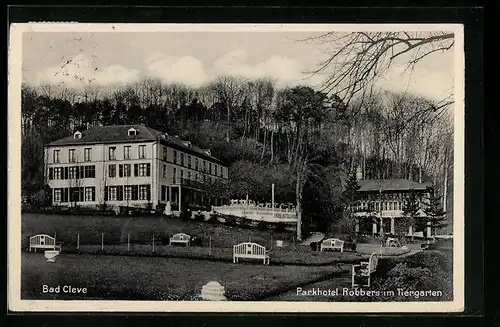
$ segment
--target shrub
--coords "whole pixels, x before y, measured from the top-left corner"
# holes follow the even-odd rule
[[[250,226],[250,224],[248,220],[244,218],[241,218],[238,223],[239,226],[245,228]]]
[[[406,291],[432,290],[441,291],[444,295],[438,300],[446,300],[452,298],[452,269],[451,259],[440,253],[427,252],[423,252],[407,258],[402,262],[397,262],[394,267],[389,267],[389,271],[384,274],[385,275],[376,281],[375,288],[379,289],[394,290],[397,295],[397,289],[402,289]],[[397,297],[397,300],[417,300],[412,298]],[[392,298],[391,301],[396,300]]]
[[[163,213],[165,211],[166,205],[164,204],[157,204],[156,207],[156,211],[161,212],[159,213]]]
[[[274,232],[280,233],[285,232],[286,227],[285,224],[281,223],[278,223],[274,229]]]
[[[180,215],[180,218],[183,220],[190,220],[191,218],[192,213],[189,211],[182,211]]]
[[[205,221],[205,216],[201,213],[197,213],[196,215],[195,213],[194,219],[197,221],[201,222]]]
[[[260,230],[264,231],[268,229],[268,225],[264,222],[259,222],[257,226],[258,230]]]
[[[191,239],[190,245],[193,246],[203,246],[203,242],[201,237],[197,236],[193,236]]]
[[[215,214],[211,214],[209,218],[208,222],[212,224],[218,224],[219,222],[218,218],[219,216]]]
[[[104,204],[99,204],[97,205],[97,209],[101,211],[105,211],[109,210],[109,205],[106,203],[102,203]]]
[[[225,219],[225,224],[230,226],[234,226],[236,223],[236,219],[233,217],[226,216],[224,219]]]

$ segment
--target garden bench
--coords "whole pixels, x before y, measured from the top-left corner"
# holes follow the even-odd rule
[[[58,250],[60,251],[62,247],[61,243],[56,243],[56,239],[55,238],[45,234],[38,234],[31,237],[30,236],[29,245],[29,249],[30,253],[34,248],[35,253],[37,249],[53,250]]]
[[[371,279],[371,274],[376,271],[378,263],[378,256],[374,251],[367,262],[362,262],[358,265],[352,265],[352,286],[353,288],[357,287],[362,286],[370,287]],[[356,279],[361,279],[359,278],[367,280],[365,283],[358,283]]]
[[[255,243],[248,242],[244,242],[233,246],[233,263],[237,263],[239,258],[252,259],[256,259],[263,260],[264,265],[269,265],[270,258],[269,251],[265,247]]]
[[[333,251],[337,250],[341,250],[339,251],[343,253],[344,241],[334,238],[328,238],[330,239],[323,240],[320,247],[320,252],[322,252],[327,249],[329,249]]]
[[[187,234],[183,233],[179,233],[174,235],[169,239],[169,245],[178,244],[183,244],[186,246],[190,246],[191,237]]]

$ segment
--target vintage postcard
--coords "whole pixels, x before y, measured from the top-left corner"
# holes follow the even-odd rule
[[[464,310],[464,49],[463,25],[382,25],[133,24],[28,23],[11,25],[9,42],[8,171],[8,287],[10,311],[143,312],[457,312]]]

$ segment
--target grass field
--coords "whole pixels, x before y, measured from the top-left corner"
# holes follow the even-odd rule
[[[140,300],[195,300],[202,286],[212,280],[220,282],[226,288],[226,296],[231,300],[258,300],[290,290],[302,285],[331,278],[335,275],[344,272],[348,267],[264,266],[260,264],[238,263],[239,264],[198,260],[171,258],[149,257],[105,256],[63,254],[53,263],[48,263],[41,253],[24,253],[22,255],[21,293],[22,299],[48,299],[75,300],[90,299],[125,300],[129,299]],[[46,294],[41,293],[43,284],[50,286],[69,285],[89,288],[86,295]]]
[[[231,247],[236,244],[250,240],[268,247],[272,240],[283,239],[286,246],[293,243],[293,234],[284,232],[280,233],[272,231],[262,231],[254,229],[228,226],[219,224],[215,225],[205,222],[187,221],[176,218],[146,217],[122,217],[66,215],[56,214],[44,214],[22,213],[22,247],[27,249],[29,242],[29,237],[41,233],[52,235],[56,234],[57,241],[67,244],[76,244],[78,233],[80,237],[80,244],[101,244],[101,233],[104,233],[105,244],[115,244],[126,243],[129,234],[132,243],[140,243],[151,242],[154,234],[156,241],[162,241],[167,244],[169,236],[181,232],[202,238],[204,247],[208,245],[210,237],[213,247]]]
[[[64,249],[63,253],[98,255],[146,256],[153,256],[173,258],[187,258],[201,260],[206,260],[228,262],[232,262],[232,248],[212,248],[210,251],[208,247],[191,247],[169,246],[155,246],[155,252],[152,251],[152,245],[130,245],[130,251],[126,245],[106,245],[102,251],[100,245],[84,245],[77,249],[74,247]],[[297,250],[289,250],[273,247],[270,252],[270,265],[295,265],[320,266],[351,263],[355,263],[367,259],[370,255],[348,252],[313,252],[306,248],[301,251]]]

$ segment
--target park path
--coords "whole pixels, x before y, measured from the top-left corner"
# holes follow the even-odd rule
[[[351,290],[351,272],[349,270],[336,277],[331,279],[309,284],[299,287],[302,289],[297,288],[265,299],[264,301],[295,301],[316,302],[345,301],[346,297],[342,296],[343,290]],[[402,258],[411,256],[423,251],[420,249],[411,249],[410,252],[396,256],[391,256],[391,258]]]
[[[314,233],[301,243],[300,244],[300,245],[309,246],[314,242],[318,242],[324,239],[325,235],[326,234],[321,233],[317,232],[319,233]]]

